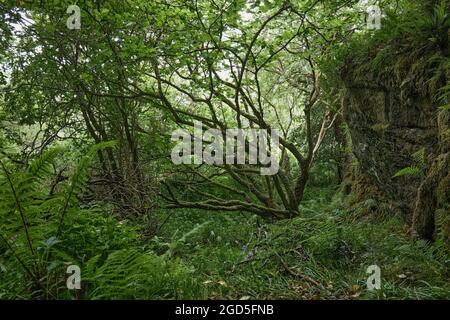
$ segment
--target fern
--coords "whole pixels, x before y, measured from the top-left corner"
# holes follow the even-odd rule
[[[6,182],[5,184],[9,187],[8,189],[9,193],[9,197],[4,197],[11,203],[15,204],[10,207],[16,209],[20,217],[30,253],[35,256],[35,254],[30,235],[28,228],[28,225],[26,215],[26,210],[22,201],[22,194],[20,193],[21,189],[18,189],[16,184],[11,174],[4,163],[0,159],[0,168],[2,169]],[[7,196],[7,193],[2,194]]]
[[[60,147],[56,147],[48,150],[42,154],[42,156],[37,159],[30,164],[28,170],[28,175],[36,180],[40,179],[44,179],[46,177],[51,174],[51,165],[57,157],[64,150]]]
[[[100,266],[97,266],[101,259],[100,254],[92,258],[86,263],[84,270],[85,280],[89,288],[94,288],[88,292],[89,299],[137,299],[141,298],[152,299],[163,299],[184,298],[181,287],[185,289],[196,285],[192,278],[192,271],[188,269],[179,261],[170,261],[161,256],[157,256],[150,252],[141,252],[135,249],[124,249],[112,252]]]
[[[95,145],[88,151],[87,155],[82,158],[79,163],[72,177],[71,182],[66,188],[64,198],[62,204],[59,223],[57,232],[56,237],[59,237],[62,231],[63,226],[64,218],[68,210],[72,207],[77,206],[77,197],[83,193],[88,180],[89,174],[89,169],[92,161],[94,157],[97,152],[104,149],[113,147],[115,144],[114,140],[109,142],[106,142]]]
[[[412,166],[408,167],[406,167],[402,169],[395,173],[396,174],[392,177],[410,176],[418,176],[422,175],[422,169],[418,167]]]
[[[426,161],[425,148],[421,148],[416,152],[412,154],[412,158],[415,163],[415,165],[406,167],[402,169],[395,173],[394,178],[396,177],[407,176],[421,176],[423,175],[423,171],[425,167]]]
[[[33,290],[45,292],[47,297],[54,296],[49,290],[48,277],[49,267],[47,261],[50,257],[50,250],[56,251],[58,257],[69,256],[53,247],[60,241],[55,237],[49,237],[49,233],[57,226],[58,230],[58,238],[60,235],[63,219],[67,210],[71,209],[76,210],[78,206],[75,198],[82,193],[87,182],[90,166],[97,151],[114,146],[113,141],[96,145],[81,159],[71,179],[71,183],[67,187],[63,193],[50,196],[44,194],[43,182],[50,175],[53,162],[61,152],[62,148],[56,148],[46,151],[42,156],[31,163],[27,169],[15,166],[9,159],[0,159],[0,213],[1,225],[0,229],[1,239],[7,251],[21,266],[32,282]],[[58,225],[51,217],[60,217]],[[24,238],[18,236],[22,231]],[[41,244],[36,248],[35,243]]]
[[[202,231],[206,225],[207,227],[207,225],[211,222],[207,221],[203,223],[195,225],[193,229],[192,229],[186,233],[180,238],[168,244],[168,249],[164,255],[164,256],[168,258],[172,257],[178,248],[184,243],[185,243],[188,238]]]
[[[435,215],[436,237],[435,245],[436,247],[436,252],[438,256],[441,260],[448,260],[450,256],[450,250],[448,241],[447,236],[447,232],[446,228],[450,225],[450,216],[448,212],[448,208],[446,209],[440,209],[436,211]]]
[[[412,157],[416,164],[420,167],[424,167],[426,162],[426,159],[425,148],[423,147],[416,152],[412,154]]]

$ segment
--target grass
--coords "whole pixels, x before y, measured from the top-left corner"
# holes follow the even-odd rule
[[[336,196],[333,188],[309,188],[298,217],[269,224],[252,215],[192,210],[157,211],[158,221],[165,221],[155,237],[147,237],[145,218],[117,221],[105,207],[98,205],[85,209],[71,212],[67,221],[67,229],[60,240],[49,242],[42,254],[52,256],[45,267],[49,293],[34,287],[6,248],[0,256],[0,298],[7,299],[51,298],[66,299],[450,299],[449,265],[450,257],[442,252],[442,247],[419,241],[409,240],[407,225],[385,205],[369,200],[351,209],[341,205],[346,200]],[[66,290],[66,266],[77,263],[81,268],[82,290],[78,292]],[[374,291],[366,290],[367,268],[377,264],[381,269],[381,289]],[[45,223],[34,228],[35,232],[47,234],[48,227]],[[21,240],[15,247],[20,249]]]
[[[164,252],[174,243],[171,254],[194,268],[196,277],[204,287],[199,298],[224,299],[450,299],[449,258],[436,254],[437,247],[422,241],[413,241],[408,238],[406,225],[401,218],[392,214],[383,206],[373,201],[369,201],[352,210],[341,209],[330,199],[331,192],[323,193],[319,198],[306,200],[300,217],[271,224],[265,224],[256,217],[229,213],[210,213],[193,210],[181,210],[173,214],[161,229],[159,237],[153,239],[152,246],[155,251]],[[369,266],[376,264],[381,268],[381,290],[367,291],[366,282],[369,275],[365,272]]]

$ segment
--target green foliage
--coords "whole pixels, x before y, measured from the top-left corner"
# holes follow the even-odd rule
[[[92,162],[96,153],[104,149],[113,147],[115,144],[114,140],[111,142],[105,142],[98,144],[91,148],[85,156],[81,158],[72,176],[70,184],[66,186],[63,196],[55,199],[61,199],[61,206],[60,219],[58,227],[57,235],[58,237],[61,233],[67,211],[74,207],[76,208],[78,204],[77,197],[82,195],[86,187],[89,176],[89,169]]]
[[[450,225],[450,216],[448,213],[449,205],[448,202],[444,209],[438,209],[435,213],[436,237],[435,245],[436,247],[436,252],[442,261],[449,262],[450,252],[450,240],[448,234],[448,229]]]
[[[105,204],[97,203],[84,210],[75,205],[68,213],[60,239],[53,236],[56,227],[51,223],[37,222],[31,229],[32,239],[44,239],[33,245],[46,270],[41,276],[41,283],[46,285],[47,291],[33,285],[22,270],[15,268],[17,262],[8,249],[1,247],[0,266],[3,271],[0,275],[0,298],[29,298],[146,299],[230,298],[281,299],[357,299],[426,299],[449,298],[447,257],[438,241],[434,246],[421,241],[411,242],[405,234],[403,222],[384,206],[372,200],[353,210],[335,209],[340,205],[331,201],[332,189],[326,190],[322,188],[307,190],[306,200],[301,208],[302,217],[269,225],[252,216],[218,213],[211,215],[192,210],[180,211],[170,217],[159,232],[159,236],[152,239],[150,248],[139,240],[140,229],[130,226],[130,221],[117,221],[115,217],[105,216]],[[82,271],[82,294],[65,289],[65,267],[70,264],[79,264]],[[366,267],[375,263],[382,268],[382,290],[373,293],[365,290]],[[33,262],[26,251],[25,240],[21,238],[13,245],[28,266]],[[61,198],[66,199],[68,186],[61,190]],[[47,167],[38,160],[32,168]],[[424,159],[421,151],[415,158]],[[15,168],[10,164],[8,173]],[[19,250],[20,241],[23,248]]]
[[[216,214],[212,217],[195,210],[186,210],[174,216],[162,227],[159,240],[155,242],[155,250],[165,250],[164,240],[176,239],[178,232],[186,233],[192,230],[192,220],[202,225],[207,222],[202,233],[188,237],[178,248],[176,255],[195,267],[195,276],[202,282],[208,297],[227,299],[414,299],[448,299],[450,290],[447,280],[448,264],[437,252],[437,245],[428,244],[423,241],[411,241],[406,234],[405,223],[385,205],[372,200],[354,209],[336,209],[340,204],[329,200],[317,203],[312,198],[301,210],[303,216],[271,224],[260,223],[257,217],[236,216],[228,213]],[[379,265],[382,271],[382,287],[380,291],[371,292],[366,289],[367,267],[374,264]]]
[[[69,298],[73,296],[65,287],[65,266],[72,264],[79,265],[83,271],[83,285],[87,286],[83,294],[90,298],[140,298],[149,297],[166,299],[171,298],[186,298],[195,296],[198,292],[188,269],[179,261],[159,257],[150,252],[137,249],[138,239],[136,228],[130,227],[126,221],[119,222],[114,218],[105,216],[103,210],[97,206],[92,206],[88,209],[81,209],[77,199],[83,194],[89,174],[89,169],[96,154],[99,150],[115,146],[113,142],[95,145],[80,160],[68,184],[63,187],[61,192],[51,195],[46,195],[45,181],[51,173],[51,165],[62,150],[58,148],[49,150],[23,170],[2,159],[2,171],[0,177],[0,199],[2,219],[1,232],[3,242],[0,246],[2,273],[1,272],[0,298],[23,296],[53,298]],[[22,269],[14,268],[18,264]]]
[[[447,0],[437,1],[436,6],[429,10],[425,8],[425,3],[405,0],[400,2],[393,8],[389,6],[384,8],[386,17],[382,21],[382,28],[372,34],[368,33],[355,34],[347,45],[339,47],[332,52],[332,56],[324,65],[328,78],[334,85],[339,87],[339,81],[344,73],[349,81],[361,81],[377,83],[383,79],[390,79],[385,84],[393,87],[400,88],[405,96],[416,94],[433,99],[436,103],[440,103],[445,109],[448,102],[448,81],[450,73],[449,47],[448,32],[450,25],[448,14],[450,4]]]
[[[193,271],[184,266],[180,260],[168,260],[164,257],[158,256],[150,252],[141,252],[135,249],[124,249],[110,253],[104,262],[98,267],[100,255],[95,256],[86,263],[84,269],[84,276],[88,285],[86,297],[90,299],[187,299],[198,298],[198,288],[196,283],[192,276]]]
[[[426,163],[426,161],[425,148],[421,148],[420,150],[412,154],[412,158],[415,164],[416,165],[412,166],[406,167],[402,169],[395,173],[394,178],[404,176],[423,176]]]
[[[410,166],[412,167],[406,167],[402,169],[395,173],[396,174],[392,177],[410,176],[418,176],[422,175],[422,169],[418,167]]]
[[[343,75],[351,81],[377,84],[380,80],[389,79],[387,85],[400,89],[403,98],[430,97],[447,112],[450,105],[450,67],[448,47],[449,1],[377,0],[384,12],[381,31],[364,31],[364,6],[356,0],[310,1],[143,1],[82,1],[82,29],[69,31],[64,23],[69,0],[46,1],[0,4],[0,222],[0,299],[398,299],[449,299],[448,203],[436,212],[436,243],[410,240],[406,224],[389,205],[370,199],[349,209],[348,202],[334,198],[337,167],[353,158],[349,128],[330,122],[340,113]],[[247,166],[235,166],[234,177],[223,168],[200,165],[193,171],[175,168],[170,160],[170,132],[177,127],[190,127],[192,120],[202,120],[207,127],[224,129],[238,126],[283,128],[286,142],[279,152],[290,154],[280,166],[286,175],[273,178],[250,175]],[[153,204],[157,194],[178,202],[160,189],[160,182],[171,182],[180,200],[201,203],[208,209],[234,195],[239,202],[225,202],[230,209],[237,203],[265,203],[268,207],[258,206],[258,214],[287,202],[282,196],[284,190],[292,202],[298,202],[291,189],[303,189],[297,182],[310,175],[296,218],[270,223],[250,214],[177,209],[167,210]],[[423,174],[427,158],[424,147],[412,155],[412,165],[397,172],[394,177]],[[367,266],[375,264],[382,268],[382,290],[373,292],[366,291]],[[67,265],[80,265],[82,291],[66,289]],[[322,127],[328,130],[318,154],[309,154]],[[383,133],[389,129],[384,122],[370,128]],[[348,140],[345,151],[336,134],[342,128],[341,140]],[[117,142],[103,142],[87,149],[86,143],[113,140]]]

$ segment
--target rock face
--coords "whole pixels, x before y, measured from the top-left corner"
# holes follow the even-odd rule
[[[438,112],[439,108],[431,99],[411,90],[409,91],[394,84],[388,79],[372,79],[369,73],[355,79],[354,73],[342,74],[346,93],[343,100],[344,116],[351,138],[352,150],[359,163],[359,170],[364,174],[369,175],[373,183],[393,205],[401,209],[408,221],[412,222],[414,233],[423,238],[431,239],[435,231],[434,211],[448,203],[450,141],[448,136],[449,120],[448,112]],[[421,165],[422,175],[393,176],[402,168],[419,165],[412,154],[421,153],[424,157]]]
[[[412,155],[425,146],[425,153],[429,154],[434,149],[437,142],[437,123],[432,111],[434,106],[420,101],[409,101],[407,105],[401,101],[398,91],[392,88],[377,88],[371,87],[365,88],[363,84],[356,85],[352,83],[347,85],[347,94],[344,101],[344,118],[349,128],[352,141],[352,150],[364,172],[368,173],[379,187],[391,199],[399,202],[406,207],[411,204],[413,198],[419,186],[420,178],[405,177],[394,178],[395,173],[404,168],[413,165]]]

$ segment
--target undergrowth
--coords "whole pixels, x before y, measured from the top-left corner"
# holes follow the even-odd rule
[[[83,177],[72,177],[68,183],[52,196],[42,197],[48,191],[38,179],[30,190],[20,192],[21,196],[15,198],[12,190],[19,191],[24,180],[29,181],[29,171],[52,161],[54,156],[47,155],[24,171],[4,162],[1,187],[3,208],[3,219],[8,219],[10,228],[2,231],[3,241],[0,245],[0,299],[206,299],[425,299],[450,298],[449,273],[449,256],[443,252],[442,245],[410,240],[405,222],[390,211],[388,206],[369,200],[350,210],[341,204],[346,201],[334,196],[335,188],[309,186],[298,218],[269,224],[252,215],[231,213],[211,213],[195,210],[160,210],[157,214],[161,223],[156,236],[147,237],[145,218],[120,220],[101,203],[92,203],[81,206],[76,201],[67,201],[67,197],[82,192]],[[382,289],[377,291],[368,291],[366,287],[367,267],[377,264],[382,270]],[[68,265],[78,265],[81,270],[81,290],[68,290],[66,286]],[[79,175],[86,171],[90,161],[84,157],[74,174]],[[67,211],[63,220],[59,208]]]
[[[58,149],[51,149],[25,169],[12,163],[7,158],[0,159],[0,241],[0,299],[184,299],[201,297],[201,289],[192,278],[193,269],[187,266],[179,259],[170,255],[158,255],[151,251],[140,239],[140,231],[138,227],[125,220],[120,221],[100,204],[93,203],[81,206],[78,197],[83,194],[88,178],[90,166],[97,151],[103,148],[112,147],[113,143],[105,143],[94,146],[80,160],[71,178],[55,192],[51,192],[47,182],[54,160],[64,150]],[[66,283],[68,266],[79,266],[81,273],[81,290],[68,290]]]

